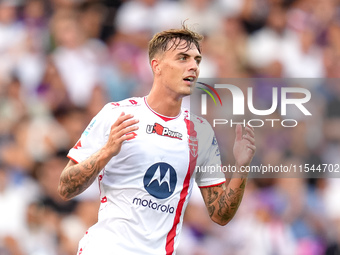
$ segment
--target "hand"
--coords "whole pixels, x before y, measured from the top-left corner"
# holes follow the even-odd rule
[[[233,153],[236,161],[236,165],[241,166],[248,166],[250,163],[254,155],[256,150],[255,143],[255,139],[254,128],[247,125],[245,128],[246,134],[242,136],[242,127],[239,123],[236,127],[236,136],[233,149]]]
[[[127,140],[134,138],[136,136],[133,134],[128,134],[138,129],[138,128],[139,127],[134,125],[139,122],[139,120],[133,119],[132,120],[133,116],[132,114],[125,115],[123,111],[116,121],[111,127],[109,138],[106,144],[103,149],[108,152],[111,157],[112,157],[118,154],[124,141]]]

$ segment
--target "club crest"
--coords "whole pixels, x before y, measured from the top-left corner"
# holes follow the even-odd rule
[[[189,140],[188,140],[190,152],[193,157],[197,157],[198,153],[198,140],[197,138],[193,136],[189,136]]]

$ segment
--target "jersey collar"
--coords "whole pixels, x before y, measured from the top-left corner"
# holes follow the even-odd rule
[[[145,95],[144,100],[145,104],[151,112],[152,112],[166,122],[172,120],[173,120],[177,118],[181,115],[181,110],[180,112],[177,116],[173,117],[164,116],[164,115],[158,113],[151,108],[148,104],[146,98],[147,98]]]

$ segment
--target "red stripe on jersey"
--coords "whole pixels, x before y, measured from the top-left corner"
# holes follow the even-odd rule
[[[170,255],[173,254],[174,250],[174,239],[176,235],[177,229],[178,224],[179,224],[182,213],[183,207],[187,196],[190,183],[191,175],[194,171],[195,165],[196,167],[197,156],[193,157],[189,149],[189,155],[190,157],[188,170],[183,184],[183,188],[180,194],[180,199],[177,207],[173,225],[167,236],[166,245],[165,250],[166,248],[166,255]],[[193,122],[188,119],[185,118],[184,120],[186,124],[189,137],[191,136],[195,136],[196,138],[197,134],[195,130],[194,131],[194,126]]]
[[[187,174],[184,181],[183,188],[180,194],[180,199],[177,207],[173,225],[167,236],[166,245],[166,255],[171,255],[174,251],[174,239],[176,235],[177,226],[180,221],[180,219],[182,212],[183,207],[186,197],[188,194],[188,190],[191,176],[190,175],[190,171],[188,170]],[[189,163],[189,167],[190,169],[190,165]]]
[[[174,117],[168,117],[160,114],[156,112],[149,106],[147,102],[146,97],[144,97],[144,101],[147,107],[156,115],[166,122],[177,118],[181,115],[179,114],[178,116]]]
[[[67,158],[68,158],[74,162],[74,163],[78,164],[78,161],[77,161],[68,155],[67,154]]]
[[[226,183],[226,181],[223,181],[223,182],[211,185],[205,186],[199,186],[199,188],[206,188],[213,187]]]

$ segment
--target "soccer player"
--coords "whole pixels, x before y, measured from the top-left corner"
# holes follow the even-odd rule
[[[78,254],[84,255],[95,254],[107,255],[111,254],[138,255],[143,254],[167,255],[174,254],[179,241],[178,237],[182,228],[183,215],[195,181],[199,186],[210,216],[213,221],[221,225],[227,224],[235,214],[243,195],[247,178],[243,173],[235,173],[227,184],[223,172],[195,172],[195,166],[212,166],[221,165],[217,143],[212,129],[208,122],[192,114],[181,106],[182,98],[189,95],[199,75],[201,58],[200,42],[203,37],[184,26],[180,29],[163,31],[155,35],[149,43],[149,58],[154,77],[152,89],[147,96],[140,98],[130,98],[119,102],[109,103],[95,116],[67,156],[71,159],[61,174],[58,191],[63,199],[70,199],[82,192],[98,178],[101,203],[97,223],[89,229],[79,244]],[[236,128],[236,137],[233,150],[237,168],[249,165],[255,152],[255,141],[253,128],[246,126],[244,136],[242,128],[239,124]]]

